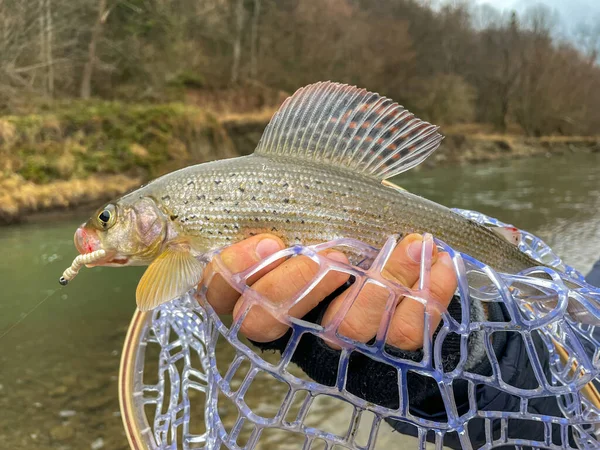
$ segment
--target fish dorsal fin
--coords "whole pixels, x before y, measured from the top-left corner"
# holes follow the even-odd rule
[[[332,82],[320,82],[302,88],[286,100],[270,121],[255,151],[256,155],[288,157],[350,170],[381,180],[391,177],[415,167],[437,149],[443,137],[437,131],[437,127],[421,120],[392,100],[356,87]]]

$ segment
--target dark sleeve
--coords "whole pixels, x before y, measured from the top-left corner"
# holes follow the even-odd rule
[[[598,260],[594,265],[591,270],[587,275],[585,279],[587,283],[597,287],[600,287],[600,260]]]
[[[350,356],[346,386],[348,391],[370,402],[392,409],[399,407],[399,399],[397,371],[389,365],[376,361],[361,353],[355,352]],[[309,377],[322,384],[330,386],[335,385],[337,374],[340,351],[331,348],[324,341],[309,333],[302,335],[292,359]],[[407,376],[407,383],[411,407],[419,407],[437,391],[437,385],[432,378],[409,372]],[[442,352],[443,367],[447,371],[451,371],[456,365],[460,357],[460,336],[451,332],[445,339]],[[344,286],[306,315],[303,320],[313,323],[319,323],[331,300],[347,287]],[[274,341],[266,343],[252,343],[262,350],[284,351],[291,335],[291,329],[285,335]],[[423,350],[411,351],[404,351],[387,345],[386,350],[392,356],[419,362],[423,357]],[[461,305],[459,297],[454,297],[447,310],[456,320],[461,321]],[[477,311],[472,311],[480,321],[483,317],[483,310],[480,304]],[[480,361],[470,361],[471,366],[475,366]],[[469,346],[473,347],[475,343],[470,341]],[[434,335],[434,340],[439,330]],[[479,342],[481,349],[483,344]]]
[[[492,346],[500,367],[503,381],[509,385],[525,389],[534,389],[538,384],[524,343],[519,333],[511,332],[495,332]],[[475,393],[478,411],[520,411],[520,398],[516,396],[484,384],[478,384]],[[427,419],[438,421],[447,420],[443,401],[438,393],[433,393],[428,400],[410,411],[415,415]],[[544,423],[511,419],[511,435],[522,439],[544,441]],[[529,399],[528,410],[533,413],[561,417],[563,416],[555,396]],[[482,448],[486,442],[484,419],[474,418],[468,422],[468,432],[473,448]],[[459,415],[467,412],[469,407],[468,384],[465,380],[458,379],[453,382],[455,398]],[[491,303],[488,312],[488,320],[496,322],[508,322],[510,317],[504,306],[496,303]],[[549,379],[549,355],[542,340],[536,335],[534,341],[536,352]],[[469,371],[487,376],[492,374],[492,369],[488,359],[484,358]],[[416,429],[401,421],[388,420],[389,424],[401,433],[416,436]],[[463,449],[456,433],[445,435],[444,445],[454,449]],[[552,427],[552,443],[558,447],[568,447],[561,440],[560,427]],[[499,439],[502,423],[498,420],[493,420],[491,428],[494,439]],[[571,429],[568,434],[570,448],[577,448],[573,439]],[[500,447],[498,448],[508,450],[515,447]]]

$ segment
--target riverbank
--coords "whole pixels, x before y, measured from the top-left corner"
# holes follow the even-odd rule
[[[0,224],[14,223],[44,214],[75,209],[88,205],[93,208],[165,173],[191,164],[252,153],[273,112],[269,110],[248,114],[218,116],[193,106],[178,104],[156,105],[134,105],[115,102],[99,102],[95,101],[55,105],[49,110],[34,114],[0,117]],[[530,138],[525,136],[492,134],[475,126],[441,128],[446,137],[438,151],[421,165],[426,168],[447,164],[468,164],[498,160],[600,151],[600,137],[579,136]]]
[[[139,105],[116,102],[83,102],[57,103],[47,110],[42,108],[36,113],[0,117],[0,225],[21,221],[34,214],[74,208],[86,204],[100,204],[162,174],[198,162],[238,155],[222,124],[213,114],[195,107],[181,104]]]
[[[434,154],[431,163],[438,165],[445,162],[461,164],[470,164],[508,159],[515,159],[533,157],[549,157],[573,153],[591,153],[600,152],[600,136],[546,136],[536,138],[514,135],[476,134],[472,135],[456,133],[448,133],[439,151]]]

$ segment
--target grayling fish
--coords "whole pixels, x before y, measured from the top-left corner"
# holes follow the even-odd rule
[[[362,89],[325,81],[302,88],[284,102],[267,127],[253,155],[195,165],[166,175],[102,208],[76,231],[75,244],[88,265],[149,265],[137,288],[137,305],[142,310],[149,310],[186,292],[200,281],[203,269],[196,256],[259,233],[268,232],[280,236],[286,244],[301,243],[306,245],[350,236],[379,248],[390,234],[430,233],[459,251],[470,255],[500,272],[515,273],[541,264],[519,250],[515,244],[519,233],[513,229],[486,227],[473,222],[436,203],[405,191],[384,180],[415,167],[436,150],[442,139],[436,127],[419,119],[393,101]]]

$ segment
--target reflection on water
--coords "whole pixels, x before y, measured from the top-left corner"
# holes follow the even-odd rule
[[[47,296],[46,301],[0,341],[0,449],[76,449],[87,448],[126,449],[127,445],[119,417],[116,379],[122,342],[134,307],[135,286],[143,268],[97,268],[83,271],[68,288],[60,288],[57,279],[76,254],[71,236],[80,220],[59,223],[45,223],[0,229],[0,247],[3,256],[0,260],[0,335]],[[585,273],[600,255],[600,154],[542,159],[523,160],[472,167],[441,168],[404,174],[394,181],[413,192],[448,206],[478,210],[539,235],[569,264]],[[318,398],[313,405],[314,420],[327,423],[333,431],[342,433],[349,420],[336,399]],[[266,414],[274,414],[272,400],[275,396],[285,394],[285,388],[266,380],[254,386],[249,401]],[[381,444],[410,445],[402,437],[382,426],[384,435]],[[297,448],[297,441],[281,442],[281,434],[265,437],[270,443],[266,448]],[[225,366],[233,359],[232,349],[222,346],[218,356]],[[236,418],[231,412],[224,418],[231,426]]]

